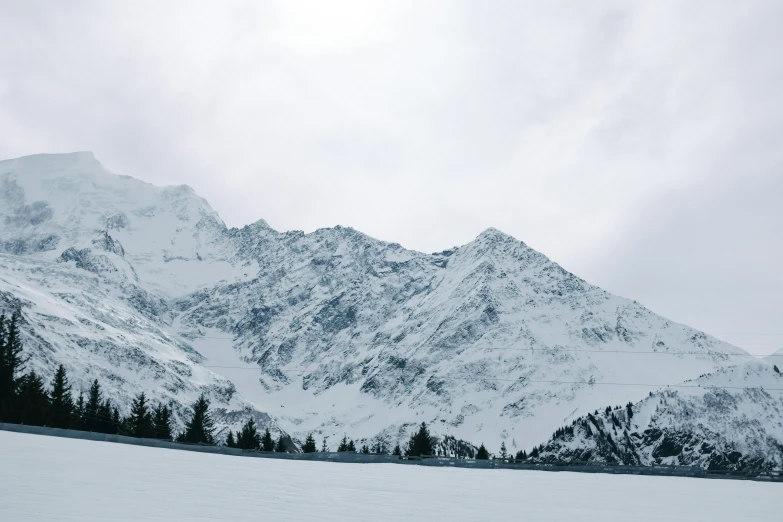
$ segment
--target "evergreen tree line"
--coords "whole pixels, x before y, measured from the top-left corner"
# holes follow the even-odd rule
[[[97,378],[92,382],[86,396],[82,392],[75,398],[64,365],[59,365],[48,388],[41,377],[33,370],[24,373],[26,359],[21,355],[23,351],[19,326],[20,318],[17,313],[9,318],[0,314],[0,421],[20,424],[89,431],[103,433],[170,440],[174,439],[171,410],[163,404],[152,405],[143,391],[133,399],[128,417],[121,417],[119,407],[105,397]],[[214,423],[209,413],[209,401],[202,395],[193,404],[191,417],[186,423],[184,431],[176,435],[176,440],[182,442],[214,444]]]
[[[242,449],[275,452],[287,452],[287,445],[282,432],[275,442],[268,428],[267,428],[262,436],[259,432],[255,421],[251,416],[235,435],[230,429],[225,441],[225,445],[229,447]],[[315,441],[310,434],[307,440],[305,446],[307,446],[306,453],[308,450],[315,452]],[[312,444],[312,451],[307,444]]]

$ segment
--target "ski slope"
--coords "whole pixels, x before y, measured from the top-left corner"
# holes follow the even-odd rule
[[[90,522],[154,520],[170,522],[208,520],[301,522],[306,521],[376,521],[417,520],[458,522],[493,521],[658,521],[780,521],[780,484],[719,480],[499,470],[469,470],[383,464],[343,464],[242,458],[32,435],[0,432],[0,520],[5,522],[51,520]]]

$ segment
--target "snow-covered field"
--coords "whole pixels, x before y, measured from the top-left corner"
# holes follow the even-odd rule
[[[48,520],[77,520],[81,522],[120,520],[192,521],[196,520],[339,521],[443,520],[448,521],[654,521],[721,521],[781,520],[780,496],[783,485],[740,481],[497,470],[468,470],[382,464],[343,464],[242,458],[32,435],[0,432],[0,520],[6,522]]]

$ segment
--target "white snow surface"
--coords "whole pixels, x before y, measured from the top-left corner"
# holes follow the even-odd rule
[[[460,522],[533,520],[538,522],[579,520],[611,522],[699,522],[780,521],[780,484],[666,477],[631,476],[503,470],[482,470],[435,468],[389,464],[345,464],[234,457],[4,432],[0,432],[0,520],[7,522],[54,520],[87,522],[157,520],[171,522],[208,520],[300,522],[307,521],[379,521],[411,520]]]
[[[383,439],[389,446],[404,439],[415,425],[426,420],[437,435],[450,435],[497,450],[503,440],[510,451],[531,447],[548,437],[554,429],[594,408],[640,400],[652,390],[750,359],[746,351],[655,314],[634,301],[612,295],[585,282],[520,241],[490,228],[469,244],[436,254],[417,253],[343,227],[304,232],[276,232],[262,220],[241,229],[228,229],[206,201],[187,187],[158,187],[107,171],[90,152],[31,156],[0,162],[0,311],[21,310],[31,365],[48,377],[57,363],[65,364],[78,392],[97,376],[123,406],[142,389],[180,411],[201,391],[211,396],[221,426],[235,426],[252,413],[262,426],[282,429],[301,441],[310,431],[333,442],[345,433],[359,440]]]

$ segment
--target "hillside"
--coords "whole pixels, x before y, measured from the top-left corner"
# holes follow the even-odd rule
[[[559,430],[541,449],[540,453],[533,460],[539,462],[582,462],[645,465],[663,464],[696,465],[709,469],[783,469],[783,375],[765,362],[754,361],[722,369],[676,387],[659,390],[632,406],[599,410],[577,420],[564,429]]]

